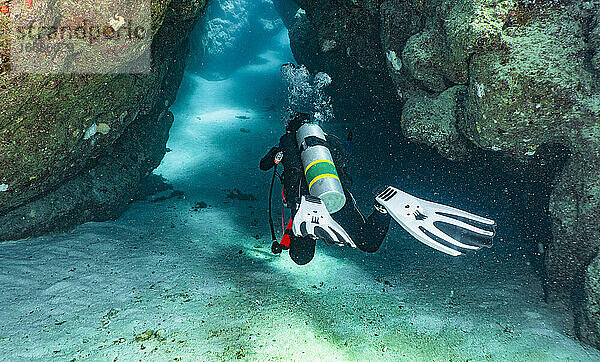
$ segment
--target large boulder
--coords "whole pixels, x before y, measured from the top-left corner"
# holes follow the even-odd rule
[[[88,220],[104,220],[118,216],[137,193],[141,182],[159,163],[166,151],[165,145],[173,118],[168,109],[173,102],[182,77],[188,49],[188,37],[204,8],[205,1],[173,0],[152,2],[151,30],[153,35],[150,72],[133,74],[116,73],[96,74],[54,73],[28,74],[12,72],[8,66],[0,77],[0,88],[4,101],[0,107],[0,240],[16,239],[66,229]],[[0,33],[0,52],[8,59],[10,39],[5,28]],[[115,66],[136,61],[141,53],[131,52],[123,57]],[[114,61],[107,53],[96,53],[98,64]],[[94,7],[91,2],[80,6]]]
[[[401,126],[404,134],[408,139],[431,146],[436,148],[440,154],[450,159],[461,158],[465,156],[467,152],[467,142],[457,128],[459,113],[460,110],[459,105],[464,94],[465,90],[465,86],[455,86],[446,90],[436,97],[431,97],[424,93],[418,95],[416,94],[408,99],[404,107],[401,119]]]
[[[552,219],[552,239],[527,240],[536,247],[530,249],[543,255],[545,287],[551,299],[567,302],[576,310],[583,308],[592,298],[581,299],[583,276],[600,247],[600,126],[600,93],[597,88],[600,65],[600,31],[598,6],[583,0],[548,1],[542,0],[394,0],[374,1],[342,0],[337,2],[297,0],[303,28],[302,41],[295,40],[299,32],[289,32],[294,53],[314,71],[326,71],[336,83],[345,85],[337,90],[360,106],[374,102],[384,104],[388,110],[383,117],[398,121],[407,138],[436,147],[447,158],[458,158],[482,149],[497,151],[522,163],[523,167],[534,167],[536,162],[566,164],[555,180],[547,207]],[[547,149],[566,150],[546,158],[538,151]],[[587,323],[576,326],[582,336],[593,323]],[[590,342],[598,345],[597,339],[585,338]]]
[[[550,200],[550,212],[553,218],[553,240],[545,247],[547,282],[552,295],[564,300],[570,298],[583,272],[600,247],[600,229],[596,221],[600,216],[600,174],[599,165],[600,137],[597,120],[600,115],[600,103],[595,88],[596,77],[584,55],[589,51],[584,24],[590,15],[580,3],[572,2],[553,6],[517,5],[502,11],[493,33],[489,33],[482,50],[473,54],[470,61],[468,92],[465,104],[466,121],[458,125],[465,136],[480,147],[504,151],[518,158],[532,156],[541,145],[561,144],[570,151],[570,161],[557,178]]]
[[[583,298],[585,302],[581,304],[581,307],[577,315],[577,321],[581,326],[578,331],[579,337],[588,343],[596,346],[600,345],[600,253],[588,267],[585,274],[583,292]]]

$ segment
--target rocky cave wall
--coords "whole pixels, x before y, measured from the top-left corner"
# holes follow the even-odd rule
[[[527,240],[523,242],[540,244],[537,249],[544,259],[546,287],[552,300],[565,302],[574,311],[576,332],[587,343],[600,347],[600,286],[598,282],[600,255],[600,137],[598,76],[600,71],[600,5],[595,1],[569,0],[297,0],[274,0],[289,30],[292,49],[298,62],[306,64],[312,72],[325,71],[333,77],[333,97],[343,104],[374,109],[379,106],[383,116],[400,123],[404,136],[413,141],[429,145],[451,160],[464,158],[480,149],[493,150],[518,160],[532,169],[544,164],[566,163],[553,183],[548,207],[552,218],[552,238],[548,240]],[[564,148],[569,155],[551,151]]]
[[[202,13],[207,2],[194,0],[152,0],[152,20],[151,72],[146,74],[78,74],[66,73],[22,74],[10,71],[10,40],[7,28],[0,30],[0,50],[3,68],[0,77],[0,90],[3,102],[0,106],[0,240],[11,240],[65,230],[84,222],[93,220],[100,221],[118,217],[140,190],[141,183],[160,162],[166,151],[167,133],[174,119],[168,107],[173,103],[184,71],[185,59],[189,51],[188,37]],[[122,62],[133,62],[140,55],[133,52]],[[99,52],[98,61],[110,62]]]

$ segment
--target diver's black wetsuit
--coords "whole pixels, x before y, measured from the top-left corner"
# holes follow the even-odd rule
[[[304,175],[302,163],[296,141],[296,132],[304,121],[308,120],[308,115],[300,113],[291,119],[286,128],[286,132],[280,139],[279,145],[271,149],[263,158],[260,163],[260,169],[268,170],[276,165],[277,154],[281,152],[283,156],[282,161],[284,168],[281,178],[286,206],[291,210],[293,218],[303,195],[308,195],[309,193]],[[381,207],[381,211],[375,209],[365,221],[354,204],[353,199],[348,189],[343,184],[344,177],[340,174],[343,187],[346,198],[346,204],[335,215],[346,221],[347,225],[342,225],[360,250],[368,252],[374,252],[378,250],[389,228],[390,216]],[[289,227],[286,232],[289,236],[289,254],[293,261],[301,265],[306,264],[312,260],[315,250],[315,239],[310,237],[295,237]],[[285,250],[288,245],[280,244]]]

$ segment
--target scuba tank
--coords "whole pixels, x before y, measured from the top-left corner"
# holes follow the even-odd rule
[[[326,139],[323,131],[318,125],[310,123],[306,123],[297,130],[296,139],[299,148],[305,176],[309,191],[312,196],[318,197],[322,200],[330,214],[337,212],[344,206],[346,199],[332,156],[326,144]]]

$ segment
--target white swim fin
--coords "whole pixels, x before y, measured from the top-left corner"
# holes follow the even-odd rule
[[[321,199],[310,195],[302,196],[300,205],[294,217],[292,225],[292,230],[295,236],[301,237],[305,237],[309,236],[322,239],[329,245],[336,244],[342,246],[348,246],[356,248],[356,244],[352,240],[345,230],[332,218]]]
[[[469,250],[477,250],[483,247],[492,247],[496,224],[495,221],[478,216],[452,207],[423,200],[390,186],[377,196],[376,199],[400,225],[414,237],[424,244],[437,250],[456,257]]]

